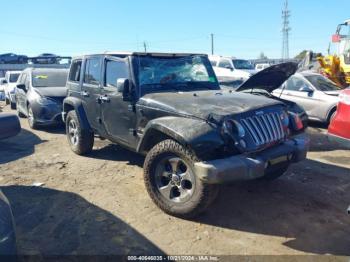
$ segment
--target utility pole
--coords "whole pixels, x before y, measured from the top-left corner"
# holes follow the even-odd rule
[[[291,30],[290,25],[289,27],[290,10],[288,10],[288,0],[285,0],[284,5],[284,7],[282,11],[282,60],[289,59],[289,33]]]
[[[211,33],[211,54],[214,55],[214,35],[215,34]]]
[[[144,52],[147,52],[147,45],[145,41],[143,43],[144,48]]]

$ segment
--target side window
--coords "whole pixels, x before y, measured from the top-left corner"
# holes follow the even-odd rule
[[[99,85],[100,81],[100,71],[101,59],[99,58],[92,58],[86,60],[86,64],[84,78],[84,83],[95,85]]]
[[[231,68],[232,66],[230,61],[226,59],[222,59],[222,61],[221,59],[218,66],[222,68]]]
[[[286,86],[286,90],[295,91],[299,91],[299,89],[305,86],[308,86],[308,84],[304,81],[301,79],[297,77],[293,76],[287,81]]]
[[[81,70],[82,64],[82,60],[75,60],[74,62],[73,60],[71,67],[69,75],[69,81],[78,82],[80,81]]]
[[[124,61],[106,60],[105,69],[105,81],[104,86],[109,86],[116,87],[116,83],[118,78],[129,78],[128,70],[127,65]]]

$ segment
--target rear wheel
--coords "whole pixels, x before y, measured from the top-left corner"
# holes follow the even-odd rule
[[[66,133],[68,141],[73,152],[74,152],[79,155],[83,155],[88,153],[92,151],[93,146],[94,142],[94,133],[87,130],[83,130],[80,124],[79,120],[75,111],[71,111],[67,113],[66,126]]]
[[[147,191],[155,204],[166,213],[179,217],[188,218],[196,216],[205,210],[214,200],[218,193],[218,185],[213,185],[205,184],[198,178],[194,172],[194,163],[198,161],[195,155],[189,150],[175,141],[169,139],[161,142],[152,148],[147,155],[144,164],[144,179]]]
[[[329,114],[327,122],[328,122],[329,125],[335,116],[337,112],[336,109],[333,109]]]

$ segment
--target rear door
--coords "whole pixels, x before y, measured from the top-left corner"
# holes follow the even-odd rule
[[[99,130],[101,123],[101,106],[99,98],[101,94],[101,73],[102,57],[100,56],[87,57],[85,61],[83,80],[81,91],[81,96],[83,103],[83,107],[87,116],[90,126],[95,130]]]
[[[136,124],[136,115],[133,109],[133,104],[129,101],[124,101],[123,94],[117,90],[117,79],[122,78],[130,79],[130,73],[128,59],[129,58],[106,57],[104,61],[104,81],[102,91],[103,101],[102,99],[101,110],[102,120],[106,133],[114,140],[118,142],[134,148],[136,143],[134,132]]]

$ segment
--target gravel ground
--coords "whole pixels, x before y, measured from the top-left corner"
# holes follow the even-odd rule
[[[161,212],[151,201],[146,192],[142,178],[143,157],[105,141],[96,140],[93,152],[85,157],[75,155],[68,147],[63,127],[47,128],[37,131],[29,129],[26,119],[21,119],[23,131],[16,137],[0,142],[0,182],[1,188],[11,202],[17,227],[19,253],[26,255],[38,254],[47,255],[78,254],[165,254],[259,255],[331,254],[336,255],[350,255],[350,215],[345,214],[350,201],[350,155],[348,150],[327,141],[324,128],[316,126],[307,129],[313,142],[306,161],[292,166],[284,177],[272,182],[253,182],[223,186],[218,199],[208,211],[195,220],[183,220],[169,216]],[[40,186],[32,186],[34,183],[44,183]],[[7,106],[3,111],[10,111]]]

